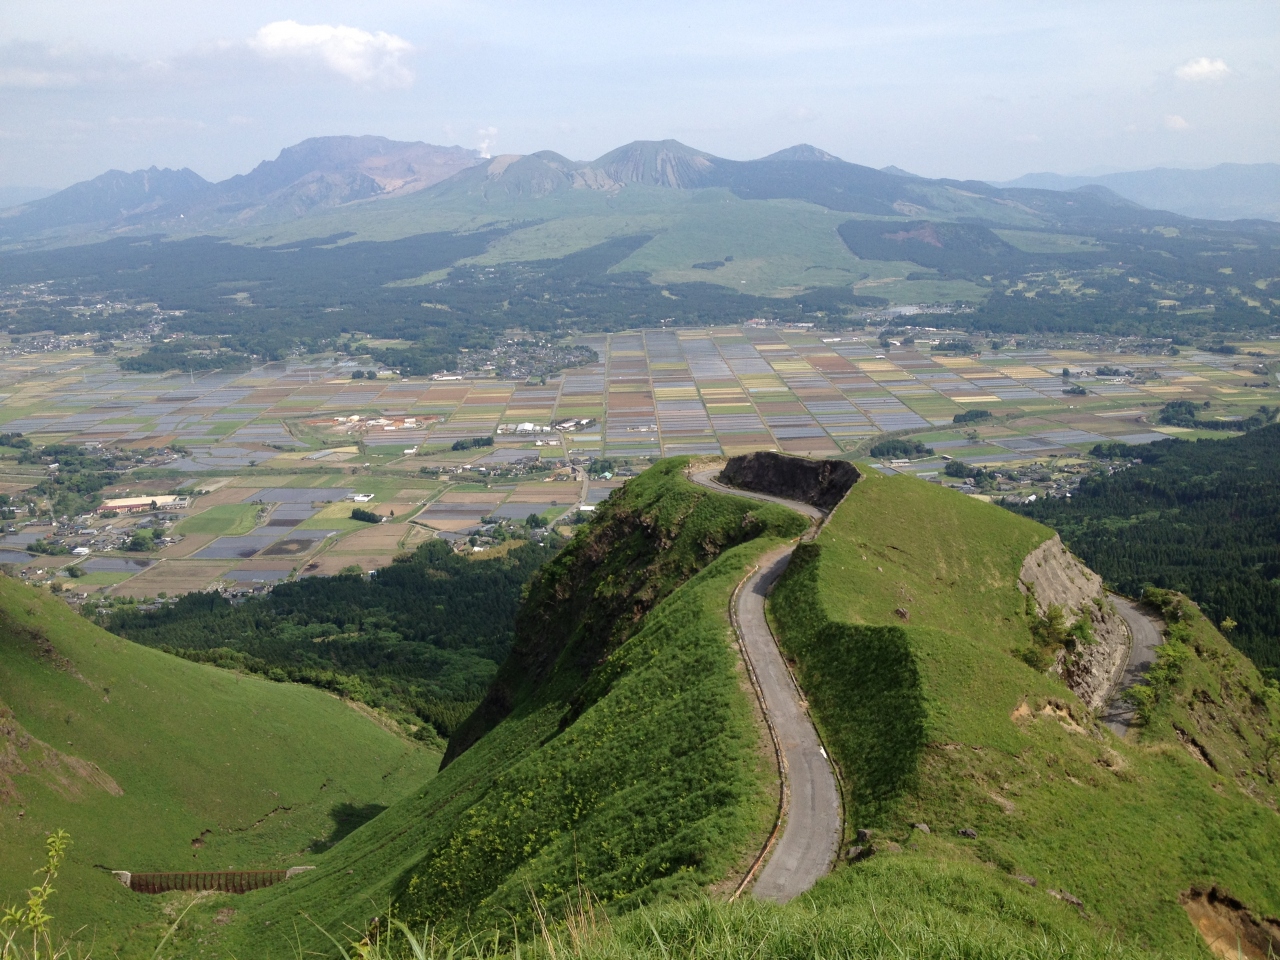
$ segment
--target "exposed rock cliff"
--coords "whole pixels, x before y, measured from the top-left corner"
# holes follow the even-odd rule
[[[800,501],[828,511],[835,507],[860,477],[858,470],[849,462],[832,460],[814,460],[768,452],[759,452],[730,458],[718,478],[725,485]]]
[[[1052,605],[1060,606],[1071,625],[1083,617],[1087,619],[1096,642],[1060,651],[1052,671],[1060,676],[1090,709],[1097,710],[1104,706],[1127,661],[1130,642],[1128,627],[1108,599],[1101,578],[1070,553],[1056,534],[1027,556],[1019,574],[1024,589],[1033,593],[1040,615],[1044,616]]]

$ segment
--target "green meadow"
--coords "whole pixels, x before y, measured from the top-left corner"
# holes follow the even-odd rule
[[[116,637],[87,622],[57,599],[0,576],[0,870],[0,903],[14,902],[42,861],[45,834],[63,828],[74,841],[50,908],[62,933],[96,945],[95,954],[150,958],[167,924],[164,898],[129,893],[109,873],[290,867],[315,863],[311,848],[431,780],[439,756],[387,731],[378,722],[332,696],[305,686],[275,683],[188,662]]]

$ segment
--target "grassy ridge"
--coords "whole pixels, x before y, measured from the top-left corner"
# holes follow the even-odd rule
[[[738,867],[772,821],[772,756],[760,753],[751,704],[729,633],[727,601],[751,559],[783,537],[801,533],[806,521],[783,508],[711,493],[686,481],[678,459],[657,465],[601,506],[596,517],[535,580],[519,624],[514,661],[523,665],[506,673],[506,716],[493,724],[422,790],[362,827],[319,859],[314,874],[260,894],[224,932],[220,946],[239,955],[289,955],[286,941],[263,939],[263,923],[307,914],[328,928],[357,927],[395,898],[402,914],[453,928],[487,929],[529,920],[529,890],[556,909],[579,882],[613,906],[625,906],[693,893]],[[205,919],[194,922],[192,938],[215,930]]]
[[[398,960],[428,956],[466,960],[495,960],[499,957],[564,958],[571,960],[740,960],[861,960],[910,957],[920,960],[1133,960],[1159,956],[1099,932],[1070,906],[1045,897],[1018,882],[995,876],[982,867],[937,857],[937,842],[924,839],[919,848],[892,859],[871,860],[855,871],[844,871],[810,895],[783,906],[745,898],[731,904],[705,897],[667,903],[617,917],[591,905],[575,904],[565,922],[537,929],[537,940],[522,939],[518,953],[515,944],[476,934],[463,938],[442,937],[437,931],[409,931],[428,946],[414,954],[400,929],[366,947],[368,960]]]
[[[919,838],[911,823],[927,822],[935,833],[920,850],[939,860],[981,864],[993,880],[1014,875],[1034,876],[1041,900],[1049,888],[1079,896],[1096,927],[1169,955],[1202,955],[1203,947],[1176,898],[1189,887],[1219,885],[1258,911],[1274,915],[1280,907],[1280,819],[1276,814],[1277,791],[1261,771],[1261,738],[1280,718],[1256,669],[1229,646],[1190,604],[1185,604],[1186,658],[1138,739],[1123,743],[1101,728],[1063,684],[1028,667],[1013,654],[1029,637],[1017,578],[1023,556],[1050,534],[1045,528],[996,508],[913,479],[872,475],[856,485],[806,557],[780,585],[771,609],[829,743],[844,765],[851,799],[851,827],[877,826],[884,837],[906,843]],[[864,743],[893,723],[839,707],[863,693],[872,679],[846,669],[846,646],[870,638],[912,664],[898,669],[899,678],[919,677],[924,737],[911,772],[887,768],[897,789],[876,807],[856,803],[877,777]],[[818,887],[824,897],[866,865],[843,867]],[[1182,740],[1199,742],[1215,768],[1194,757]],[[881,870],[907,869],[908,858],[886,860]],[[976,829],[976,841],[957,837],[961,828]]]
[[[310,863],[309,847],[360,815],[389,804],[431,776],[437,756],[392,734],[333,697],[306,687],[268,682],[182,661],[111,635],[78,616],[60,601],[0,576],[0,860],[0,902],[15,901],[42,857],[45,833],[66,828],[74,840],[51,910],[64,934],[83,926],[82,937],[107,955],[151,956],[163,925],[162,900],[128,893],[100,866],[133,871],[279,867]]]
[[[830,621],[821,605],[810,602],[817,591],[820,550],[811,543],[798,546],[785,577],[771,597],[770,610],[784,625],[784,650],[800,669],[800,682],[821,721],[825,738],[843,775],[847,819],[863,825],[882,821],[896,799],[915,784],[918,761],[925,742],[925,709],[919,673],[905,631],[896,625],[872,626]]]

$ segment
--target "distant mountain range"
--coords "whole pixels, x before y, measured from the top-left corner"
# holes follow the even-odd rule
[[[142,233],[239,235],[258,228],[418,194],[412,201],[413,212],[465,205],[473,212],[580,191],[607,197],[634,187],[687,191],[720,188],[743,200],[801,200],[829,210],[878,217],[963,221],[1018,228],[1088,230],[1167,223],[1171,215],[1146,208],[1153,206],[1198,216],[1215,215],[1228,208],[1234,216],[1280,215],[1280,165],[1222,166],[1210,171],[1156,171],[1077,180],[1045,173],[1004,185],[919,177],[892,166],[880,170],[848,162],[804,143],[753,161],[729,161],[673,140],[632,142],[585,163],[550,151],[485,158],[474,150],[366,136],[306,139],[246,173],[212,184],[190,170],[111,171],[51,195],[0,211],[0,245],[12,249]]]
[[[402,196],[441,181],[482,160],[477,150],[398,141],[373,136],[313,138],[283,150],[276,159],[262,162],[250,172],[213,184],[190,170],[151,169],[128,172],[113,170],[48,196],[0,212],[0,242],[27,241],[71,235],[139,231],[189,232],[204,229],[215,233],[258,223],[293,219],[315,211],[367,199]]]
[[[1091,177],[1067,176],[1051,173],[1028,174],[1015,180],[994,184],[1006,188],[1026,188],[1064,191],[1092,185],[1105,187],[1117,194],[1146,207],[1168,210],[1190,217],[1216,220],[1261,219],[1280,221],[1280,163],[1245,164],[1225,163],[1203,170],[1161,168]]]

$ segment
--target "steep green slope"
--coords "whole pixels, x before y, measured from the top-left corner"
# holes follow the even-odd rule
[[[1018,577],[1025,554],[1051,535],[1047,529],[994,507],[913,479],[872,475],[854,487],[814,545],[802,546],[771,601],[771,610],[833,756],[843,772],[851,829],[869,827],[909,848],[877,869],[916,871],[920,860],[969,862],[995,880],[1025,875],[1039,884],[1028,896],[1046,901],[1050,890],[1072,894],[1096,928],[1168,955],[1201,955],[1204,948],[1178,900],[1185,891],[1218,886],[1263,915],[1280,913],[1280,818],[1276,814],[1277,788],[1265,776],[1263,739],[1280,721],[1275,692],[1188,602],[1172,637],[1144,728],[1123,742],[1101,727],[1063,683],[1030,669],[1016,654],[1031,639]],[[865,866],[854,863],[818,886],[824,898]],[[934,831],[925,839],[910,825],[924,822]],[[957,836],[961,828],[977,831],[974,840]]]
[[[80,936],[106,955],[151,956],[164,922],[161,900],[125,891],[107,870],[153,871],[297,866],[311,862],[309,848],[396,800],[431,777],[438,756],[399,737],[332,696],[310,688],[269,682],[191,663],[116,637],[80,618],[62,602],[5,577],[0,581],[0,902],[15,902],[43,857],[44,834],[60,828],[71,833],[73,844],[51,908],[64,935],[83,927]]]
[[[393,898],[402,914],[455,930],[463,925],[482,930],[528,920],[532,893],[556,910],[580,882],[602,900],[620,907],[694,892],[739,870],[772,822],[775,800],[772,756],[758,750],[760,739],[727,620],[728,598],[754,555],[805,528],[805,520],[783,508],[711,493],[686,481],[680,459],[661,462],[601,505],[593,522],[535,578],[517,625],[516,646],[486,702],[455,740],[447,767],[427,786],[352,834],[316,861],[315,873],[243,900],[241,914],[221,931],[213,950],[258,956],[292,955],[285,940],[263,935],[266,921],[286,921],[302,912],[335,932],[349,924],[359,930]],[[204,914],[184,937],[195,955],[195,940],[219,931]]]

